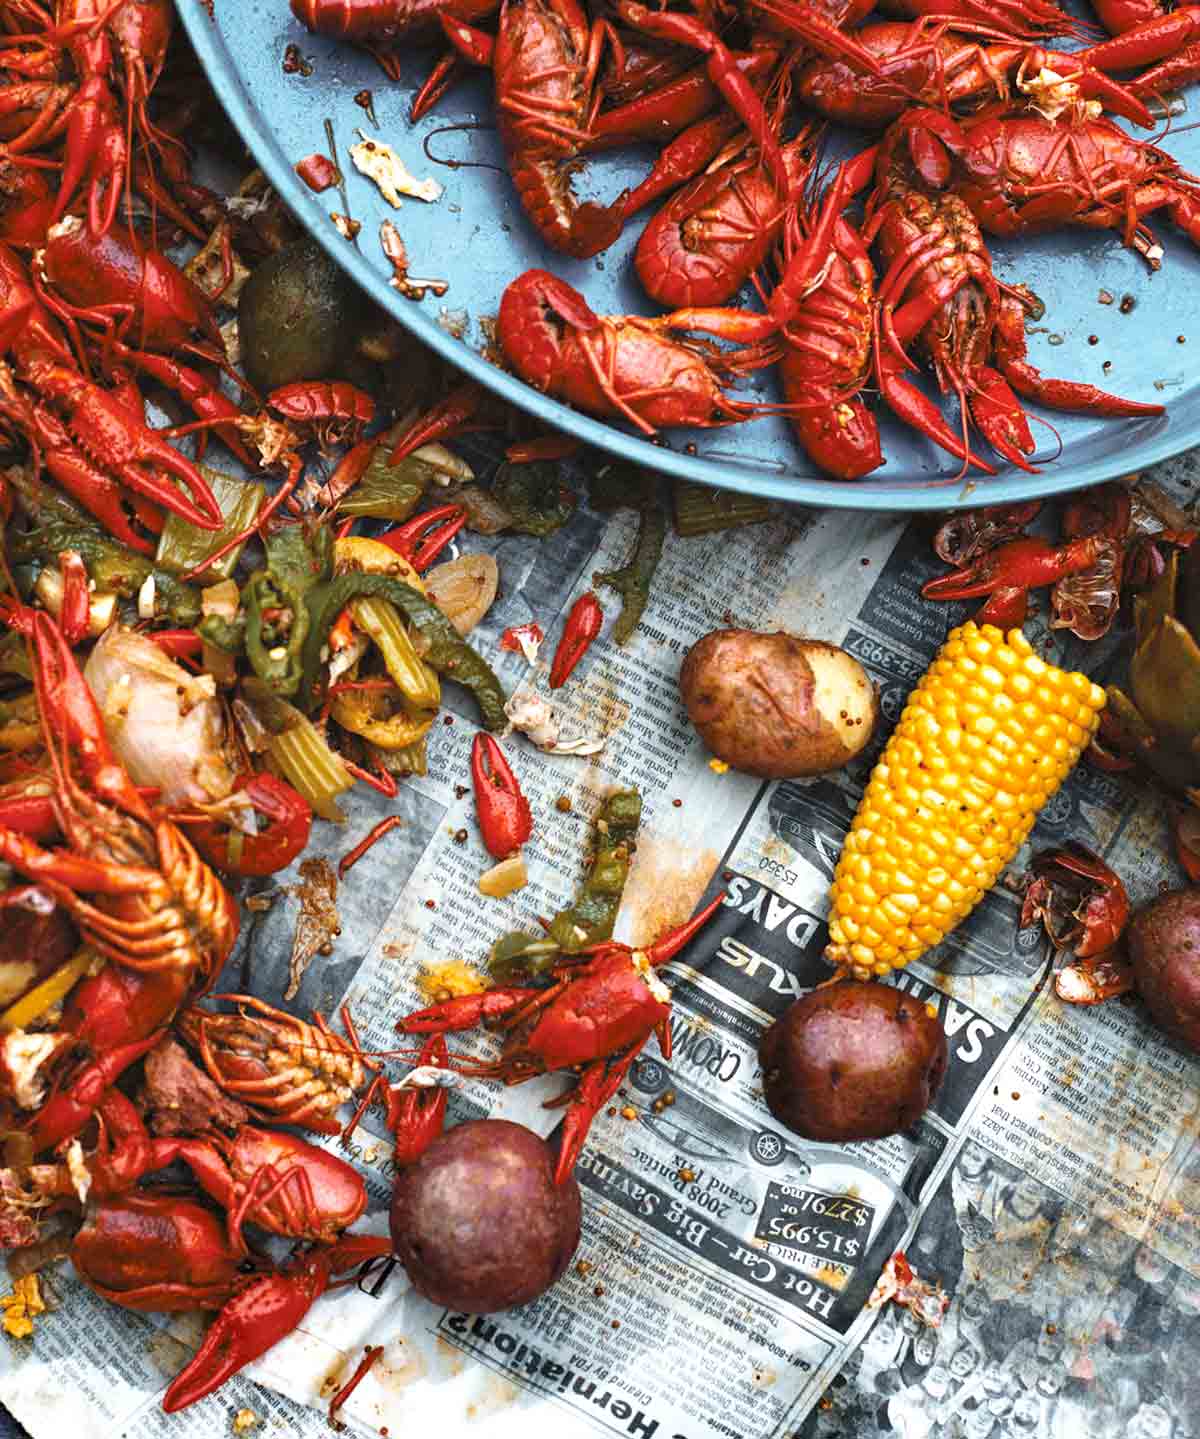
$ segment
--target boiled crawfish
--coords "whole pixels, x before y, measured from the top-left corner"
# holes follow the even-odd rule
[[[237,1003],[237,1013],[216,1013],[194,1006],[183,1011],[176,1020],[179,1032],[200,1057],[209,1075],[227,1093],[284,1124],[293,1124],[327,1134],[338,1134],[342,1128],[333,1113],[363,1088],[367,1078],[355,1044],[342,1039],[318,1014],[310,1024],[250,996],[221,994],[213,997]]]
[[[675,339],[671,317],[596,316],[578,291],[551,273],[534,268],[510,283],[501,298],[497,333],[506,356],[523,379],[537,389],[601,417],[623,417],[647,435],[667,426],[710,427],[734,423],[762,412],[763,407],[734,398],[723,389],[719,376],[736,372],[737,356]]]
[[[543,1074],[565,1070],[582,1070],[577,1086],[553,1104],[567,1104],[555,1181],[561,1184],[572,1172],[593,1118],[616,1092],[650,1035],[656,1033],[664,1057],[670,1059],[670,993],[654,973],[656,968],[674,958],[709,921],[725,900],[721,893],[695,916],[643,951],[616,943],[602,944],[561,959],[554,968],[549,988],[495,987],[481,993],[454,998],[407,1016],[397,1027],[404,1033],[435,1037],[483,1025],[507,1035],[501,1058],[494,1062],[453,1058],[451,1068],[516,1084]]]
[[[1196,244],[1200,244],[1200,179],[1182,170],[1177,161],[1157,146],[1136,140],[1106,118],[1048,120],[1038,115],[987,118],[962,128],[944,117],[938,124],[927,174],[941,165],[938,153],[946,157],[943,174],[986,232],[1002,236],[1041,233],[1070,226],[1115,230],[1156,269],[1162,252],[1144,218],[1160,209]]]
[[[238,933],[237,909],[227,892],[170,818],[154,814],[115,759],[106,739],[99,711],[71,653],[49,616],[6,602],[5,621],[31,640],[36,691],[55,782],[54,809],[66,846],[48,850],[14,829],[0,826],[0,857],[43,887],[70,913],[87,944],[117,965],[162,986],[153,1009],[168,1018],[191,988],[205,988],[227,958]],[[85,1093],[79,1088],[57,1096],[39,1113],[34,1130],[37,1150],[54,1146],[81,1130],[106,1087],[149,1046],[141,1037],[121,1050],[100,1051]]]
[[[877,239],[889,270],[880,287],[881,310],[875,364],[885,394],[907,359],[903,346],[915,340],[930,357],[942,389],[958,393],[966,426],[968,413],[995,450],[1024,469],[1035,444],[1014,391],[1053,407],[1118,416],[1161,414],[1161,406],[1122,399],[1085,384],[1045,379],[1026,359],[1022,311],[1035,303],[1026,291],[998,284],[971,205],[961,193],[942,191],[928,181],[936,173],[937,136],[944,133],[954,139],[960,132],[957,123],[939,111],[915,110],[894,125],[879,150],[876,166],[877,183],[868,203],[868,232]],[[938,441],[965,461],[969,458],[964,441]]]
[[[638,277],[647,295],[668,309],[724,304],[764,262],[779,240],[791,205],[802,190],[815,160],[813,128],[807,127],[782,149],[789,180],[789,190],[782,196],[753,147],[708,171],[678,191],[644,228],[634,256]]]

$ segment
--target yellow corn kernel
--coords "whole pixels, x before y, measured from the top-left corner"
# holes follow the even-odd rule
[[[1041,660],[1018,629],[1007,633],[970,622],[953,631],[906,704],[899,723],[864,792],[831,888],[830,940],[825,957],[860,979],[885,975],[935,946],[971,911],[1011,861],[1036,820],[1039,809],[1070,772],[1096,728],[1106,695],[1084,675],[1065,672]]]

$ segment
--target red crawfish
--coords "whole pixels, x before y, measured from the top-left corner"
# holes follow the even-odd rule
[[[602,31],[590,27],[579,0],[503,0],[493,59],[497,120],[511,178],[527,215],[548,246],[580,259],[599,253],[615,240],[623,224],[623,197],[609,207],[579,201],[573,192],[568,167],[585,145],[597,103],[596,80]]]
[[[676,193],[645,227],[635,253],[636,272],[646,294],[667,309],[725,304],[764,262],[780,238],[789,209],[810,174],[815,155],[813,127],[808,127],[781,149],[790,182],[786,193],[781,194],[753,146],[698,177]]]
[[[13,364],[13,372],[0,365],[0,412],[40,445],[53,478],[123,541],[132,542],[114,526],[122,524],[118,483],[153,504],[174,512],[203,529],[218,529],[222,516],[216,500],[198,467],[147,426],[126,390],[106,390],[86,378],[76,366],[64,336],[37,297],[24,266],[12,248],[0,244],[0,344]],[[14,377],[30,394],[16,388]],[[145,549],[144,539],[134,547]]]
[[[163,977],[167,999],[178,1003],[189,986],[204,987],[228,957],[238,933],[237,910],[231,898],[171,820],[152,811],[115,758],[107,742],[99,710],[69,648],[48,615],[8,603],[6,623],[31,639],[37,700],[54,775],[56,816],[65,844],[48,850],[16,830],[0,827],[0,858],[46,889],[70,915],[87,943],[120,966],[144,975]],[[104,1081],[108,1084],[147,1047],[144,1039],[119,1051],[100,1051],[87,1094],[60,1094],[38,1114],[34,1132],[38,1149],[51,1147],[74,1135],[87,1123]],[[61,1115],[47,1113],[60,1098],[65,1103]]]
[[[367,45],[393,41],[402,37],[410,40],[429,39],[440,35],[440,17],[443,13],[463,21],[476,21],[494,12],[497,0],[291,0],[291,10],[296,19],[314,33]]]
[[[887,0],[881,7],[890,15],[908,20],[935,17],[956,23],[981,24],[1006,33],[1014,39],[1027,41],[1064,36],[1081,36],[1090,28],[1051,0]],[[1100,0],[1095,9],[1106,3],[1123,3],[1123,0]]]
[[[104,1144],[87,1162],[94,1194],[102,1199],[127,1192],[143,1177],[182,1159],[199,1186],[224,1210],[231,1244],[241,1241],[242,1225],[247,1221],[281,1237],[330,1243],[364,1213],[367,1202],[366,1187],[357,1171],[338,1157],[291,1134],[245,1123],[231,1136],[216,1130],[203,1136],[150,1138],[133,1103],[117,1089],[109,1089],[97,1106],[104,1125]]]
[[[499,33],[493,38],[461,22],[444,18],[445,32],[460,53],[473,64],[493,68],[497,114],[511,175],[528,216],[548,246],[581,259],[597,253],[615,241],[626,218],[649,199],[689,179],[713,155],[729,132],[702,125],[703,140],[691,136],[663,155],[635,194],[624,193],[608,206],[578,202],[569,175],[578,156],[642,140],[658,143],[700,121],[724,98],[767,150],[771,172],[781,179],[777,147],[753,88],[775,67],[778,52],[769,47],[737,55],[692,17],[661,14],[622,0],[620,16],[639,28],[648,29],[707,53],[706,65],[668,82],[659,92],[643,95],[602,112],[599,64],[602,42],[611,29],[605,20],[589,26],[577,0],[509,0],[501,8]]]
[[[989,623],[1004,628],[1020,627],[1027,615],[1029,590],[1054,584],[1066,576],[1089,571],[1107,551],[1108,541],[1100,535],[1088,535],[1057,545],[1040,537],[1026,536],[1008,541],[956,571],[925,582],[921,591],[922,599],[953,600],[988,596],[987,601],[974,618],[977,623]]]
[[[1065,538],[1071,540],[1090,535],[1100,536],[1107,542],[1091,568],[1057,580],[1051,594],[1051,627],[1067,629],[1080,638],[1089,641],[1100,638],[1111,628],[1120,605],[1127,541],[1130,531],[1132,504],[1129,489],[1119,482],[1097,487],[1068,499],[1064,507],[1062,525]]]
[[[1035,500],[1009,505],[988,506],[951,514],[936,531],[932,544],[935,554],[946,563],[956,568],[961,568],[1000,544],[1023,534],[1026,525],[1032,523],[1042,509],[1043,501]]]
[[[129,149],[127,137],[135,128],[146,140],[157,144],[160,137],[148,118],[147,102],[163,68],[172,27],[173,9],[168,0],[59,0],[53,27],[46,33],[49,42],[61,44],[70,56],[79,83],[66,113],[64,160],[54,218],[62,216],[77,193],[86,187],[89,228],[99,235],[112,226],[119,198],[128,180]],[[119,114],[112,83],[121,75],[126,115]]]
[[[303,1250],[276,1272],[259,1278],[227,1302],[191,1362],[177,1375],[163,1396],[163,1411],[176,1413],[210,1394],[298,1327],[316,1300],[326,1291],[333,1276],[390,1253],[390,1236],[344,1235],[335,1244]]]
[[[226,445],[245,463],[252,462],[234,427],[239,408],[199,371],[180,362],[181,352],[217,365],[244,390],[248,388],[228,362],[224,343],[210,299],[169,259],[130,228],[95,235],[76,217],[69,215],[50,227],[33,259],[33,280],[40,300],[78,337],[77,326],[98,327],[104,336],[100,359],[107,368],[114,357],[140,370],[179,395],[200,419],[211,420]],[[232,256],[226,244],[227,275],[232,278]]]
[[[577,290],[547,271],[533,268],[509,284],[501,298],[497,335],[507,359],[525,382],[555,398],[603,418],[625,418],[644,434],[676,426],[706,428],[740,422],[769,408],[736,399],[724,390],[720,376],[738,373],[739,355],[676,339],[670,317],[597,316]]]
[[[1077,100],[1099,100],[1110,110],[1146,128],[1153,128],[1153,117],[1132,89],[1109,78],[1106,70],[1134,67],[1142,52],[1135,36],[1122,37],[1114,51],[1104,47],[1068,53],[1012,40],[990,26],[961,23],[951,30],[945,22],[937,19],[912,23],[882,22],[866,26],[857,34],[862,47],[876,59],[879,74],[862,74],[844,61],[814,58],[796,76],[796,93],[808,106],[827,119],[858,127],[883,127],[900,116],[912,104],[943,107],[988,97],[1008,102],[1010,86],[1044,108],[1060,108]]]
[[[804,299],[794,320],[783,330],[784,350],[778,366],[783,393],[791,408],[788,419],[805,452],[828,476],[844,480],[858,479],[883,463],[877,421],[859,394],[871,376],[875,290],[875,273],[859,233],[849,221],[839,216],[830,239],[829,258],[817,287]]]
[[[1025,291],[998,283],[976,219],[964,198],[931,185],[929,147],[937,148],[939,134],[958,135],[958,124],[940,111],[914,110],[892,127],[879,148],[876,162],[877,184],[868,202],[866,233],[876,239],[888,269],[880,284],[876,370],[885,396],[909,361],[904,346],[914,341],[931,360],[940,388],[959,395],[965,424],[971,419],[996,451],[1021,468],[1032,469],[1025,457],[1035,449],[1028,422],[1014,391],[1053,407],[1116,416],[1161,414],[1162,407],[1112,396],[1089,385],[1044,378],[1026,359],[1023,310],[1038,303]],[[966,462],[969,458],[965,441],[943,432],[937,442]]]
[[[1072,842],[1065,846],[1040,853],[1034,858],[1027,873],[1020,924],[1023,928],[1040,922],[1057,949],[1070,949],[1076,958],[1089,958],[1107,951],[1119,942],[1132,909],[1123,882],[1097,855],[1079,843]]]
[[[390,1252],[390,1238],[344,1234],[334,1245],[307,1249],[276,1269],[268,1259],[247,1255],[243,1247],[231,1244],[223,1224],[209,1209],[178,1195],[136,1193],[92,1204],[71,1249],[71,1259],[79,1276],[93,1291],[120,1306],[142,1312],[220,1311],[195,1356],[175,1378],[163,1397],[166,1412],[179,1411],[209,1394],[297,1327],[334,1275]]]
[[[519,1083],[542,1074],[566,1070],[582,1071],[576,1088],[554,1104],[568,1103],[555,1179],[561,1184],[571,1173],[596,1113],[612,1098],[652,1033],[657,1035],[664,1058],[670,1059],[670,992],[653,971],[676,956],[708,922],[724,902],[720,894],[696,915],[643,951],[610,941],[557,962],[548,988],[496,987],[477,994],[454,998],[407,1016],[397,1027],[402,1033],[438,1036],[483,1025],[506,1036],[501,1058],[493,1063],[454,1058],[451,1067],[463,1072]]]
[[[1200,179],[1182,170],[1177,161],[1159,147],[1136,140],[1105,118],[1050,121],[1036,114],[1011,118],[988,118],[962,128],[943,116],[939,128],[926,127],[931,139],[921,141],[929,158],[923,169],[927,178],[940,171],[989,234],[1007,236],[1042,233],[1071,226],[1115,230],[1156,269],[1162,252],[1144,218],[1160,209],[1196,244],[1200,244]]]
[[[1063,847],[1036,855],[1026,876],[1026,889],[1020,919],[1021,927],[1040,922],[1057,949],[1071,949],[1074,959],[1056,973],[1055,993],[1067,1003],[1090,1005],[1129,991],[1133,986],[1132,969],[1119,944],[1132,908],[1122,881],[1095,853],[1074,841]]]
[[[866,472],[877,463],[877,438],[870,418],[862,407],[851,404],[862,384],[861,364],[864,351],[864,324],[878,328],[878,306],[863,289],[865,250],[840,217],[875,153],[870,151],[840,168],[802,242],[789,237],[779,281],[768,297],[766,315],[731,309],[694,307],[673,312],[664,322],[680,330],[702,330],[742,345],[759,346],[762,361],[785,355],[794,339],[802,343],[802,353],[810,355],[814,329],[821,330],[831,312],[840,331],[835,349],[846,387],[840,395],[829,388],[830,376],[823,376],[824,391],[804,395],[778,408],[795,415],[819,449],[813,457],[835,470]],[[931,403],[906,380],[872,333],[875,370],[884,400],[897,415],[961,458],[969,459],[990,474],[992,468],[969,452]],[[849,280],[844,292],[829,284],[840,236],[855,264],[850,273],[838,266],[838,280]],[[804,370],[805,360],[797,358],[791,364]],[[830,427],[847,421],[838,433]],[[804,413],[815,408],[809,424]]]
[[[367,1081],[356,1040],[349,1042],[334,1032],[318,1013],[310,1024],[247,994],[220,994],[212,997],[237,1003],[237,1013],[217,1013],[194,1006],[182,1011],[176,1022],[179,1033],[198,1055],[212,1080],[227,1094],[280,1122],[332,1135],[342,1131],[334,1111],[354,1097]]]

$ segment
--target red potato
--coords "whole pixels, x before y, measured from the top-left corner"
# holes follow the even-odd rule
[[[767,778],[802,777],[842,768],[869,743],[879,716],[875,686],[857,660],[835,645],[782,633],[769,634],[739,629],[720,629],[705,635],[687,654],[680,673],[681,694],[693,725],[711,752],[736,770]]]
[[[543,1139],[524,1126],[501,1120],[476,1120],[457,1125],[438,1137],[419,1159],[398,1176],[392,1193],[391,1230],[395,1250],[417,1291],[435,1303],[451,1309],[482,1315],[528,1303],[554,1285],[570,1263],[580,1240],[581,1198],[574,1176],[558,1187],[554,1183],[555,1157]]]
[[[1136,912],[1125,934],[1128,951],[1133,967],[1136,987],[1157,1026],[1188,1050],[1200,1054],[1200,886],[1164,893]]]
[[[947,1066],[947,1044],[942,1026],[922,1002],[897,989],[875,982],[845,981],[811,991],[789,1007],[764,1033],[758,1049],[764,1075],[764,1098],[773,1115],[794,1132],[814,1141],[837,1142],[881,1138],[907,1129],[922,1115],[938,1092]]]

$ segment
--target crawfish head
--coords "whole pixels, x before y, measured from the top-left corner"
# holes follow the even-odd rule
[[[534,1060],[547,1072],[595,1062],[643,1042],[670,1015],[670,992],[655,975],[645,953],[615,946],[592,959],[570,980],[562,993],[542,1011],[532,1029],[505,1048],[505,1060]]]
[[[1023,928],[1040,921],[1052,942],[1060,949],[1070,948],[1078,959],[1094,956],[1112,948],[1119,939],[1130,914],[1130,904],[1123,882],[1100,858],[1082,845],[1074,843],[1036,856],[1030,868],[1020,922]]]
[[[72,1246],[71,1257],[79,1276],[99,1295],[127,1308],[152,1312],[217,1309],[233,1294],[250,1282],[244,1251],[230,1244],[224,1222],[210,1209],[176,1195],[135,1193],[93,1205]]]
[[[993,548],[1022,534],[1025,526],[1036,517],[1042,506],[1042,501],[1036,500],[1019,504],[991,506],[953,514],[938,528],[933,540],[933,550],[945,563],[961,568]]]

